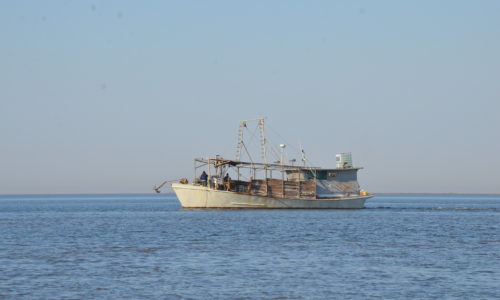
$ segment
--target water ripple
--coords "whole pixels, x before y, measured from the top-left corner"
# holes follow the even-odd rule
[[[0,299],[39,298],[83,299],[90,298],[151,299],[285,299],[378,298],[382,299],[419,298],[494,299],[499,295],[500,269],[500,213],[500,198],[495,196],[427,195],[378,195],[367,203],[367,210],[237,210],[198,211],[182,210],[173,195],[68,195],[44,196],[0,196],[0,266]]]

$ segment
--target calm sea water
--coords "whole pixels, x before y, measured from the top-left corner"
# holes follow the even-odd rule
[[[182,210],[173,194],[149,195],[64,195],[0,196],[0,299],[87,299],[91,298],[152,299],[302,299],[429,298],[498,299],[500,292],[500,195],[416,195],[382,194],[368,201],[366,209],[356,210]]]

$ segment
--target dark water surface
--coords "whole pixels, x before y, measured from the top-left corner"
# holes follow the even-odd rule
[[[100,298],[143,299],[302,299],[429,298],[498,299],[500,292],[500,195],[418,195],[382,194],[368,201],[366,209],[356,210],[182,210],[173,194],[151,195],[66,195],[0,196],[0,299],[79,299]]]

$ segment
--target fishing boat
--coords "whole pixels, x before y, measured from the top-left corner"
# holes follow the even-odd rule
[[[336,168],[324,168],[309,166],[304,150],[301,148],[302,165],[295,165],[295,158],[285,165],[284,156],[285,144],[279,144],[279,151],[273,150],[268,143],[264,131],[265,118],[240,121],[236,159],[227,159],[218,155],[211,157],[194,159],[194,179],[191,184],[185,177],[175,184],[167,181],[152,189],[158,192],[165,184],[170,183],[183,208],[194,209],[262,208],[267,209],[275,208],[288,209],[356,209],[363,208],[366,200],[374,196],[361,188],[357,179],[357,172],[363,168],[352,166],[352,153],[341,153],[336,155]],[[257,121],[260,137],[261,162],[254,161],[249,153],[244,133],[249,123]],[[274,153],[278,160],[273,162],[268,162],[268,152]],[[249,161],[241,161],[242,153],[247,153]]]

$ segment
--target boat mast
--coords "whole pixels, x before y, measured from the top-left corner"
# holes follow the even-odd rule
[[[266,141],[264,131],[264,122],[265,118],[261,118],[259,121],[260,139],[261,148],[261,152],[262,162],[266,164],[267,164],[266,145]]]
[[[260,140],[260,144],[261,158],[263,163],[267,164],[267,154],[265,132],[264,125],[266,117],[261,117],[263,118],[259,118],[244,120],[240,122],[239,130],[238,135],[238,141],[236,155],[236,161],[240,161],[242,149],[244,148],[248,155],[251,160],[250,152],[248,154],[248,150],[245,145],[244,138],[244,131],[247,127],[247,123],[253,121],[258,121]]]

